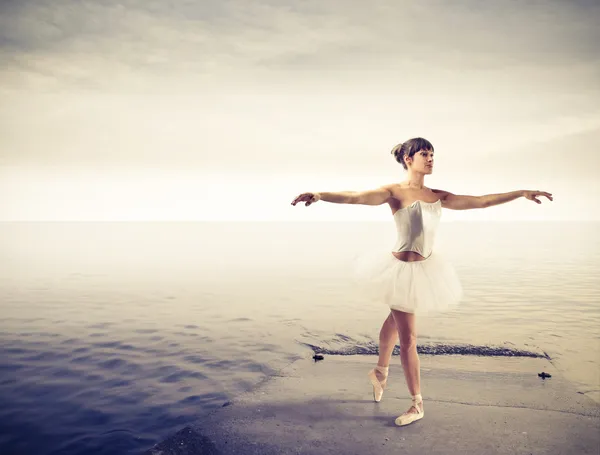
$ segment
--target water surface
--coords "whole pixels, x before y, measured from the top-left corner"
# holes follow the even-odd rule
[[[349,285],[354,254],[376,248],[386,251],[393,243],[393,225],[382,223],[6,223],[0,224],[0,403],[0,452],[14,454],[137,454],[301,356],[311,355],[310,345],[333,352],[347,353],[358,347],[374,354],[380,326],[388,312],[383,305],[365,304]],[[598,223],[443,223],[435,248],[454,262],[466,293],[462,305],[447,313],[418,320],[419,344],[499,346],[547,353],[555,366],[585,394],[598,400],[600,385],[600,291],[596,280],[600,273],[600,227]],[[390,372],[401,375],[399,358],[395,357]]]

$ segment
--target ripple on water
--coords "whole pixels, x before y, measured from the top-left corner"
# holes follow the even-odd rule
[[[18,363],[6,363],[8,364],[4,364],[0,365],[0,375],[4,375],[6,373],[11,373],[16,372],[20,370],[22,370],[27,367],[26,366],[22,364]]]
[[[179,404],[186,405],[194,404],[195,405],[206,405],[215,406],[215,408],[218,403],[220,405],[227,400],[227,396],[222,393],[215,392],[211,393],[206,393],[198,395],[191,395],[183,399],[178,401]]]
[[[131,344],[127,344],[121,341],[112,341],[110,342],[93,343],[93,346],[101,348],[111,348],[119,350],[125,350],[129,351],[134,350],[137,348]]]
[[[4,353],[9,354],[25,354],[31,352],[30,349],[26,348],[18,348],[10,347],[12,348],[7,348],[3,349]]]
[[[198,371],[194,371],[186,369],[183,369],[177,366],[173,365],[164,365],[157,368],[153,371],[153,376],[159,378],[159,382],[164,383],[177,383],[185,379],[189,378],[202,380],[207,378],[207,376]]]
[[[181,381],[187,378],[200,379],[204,379],[208,377],[199,372],[182,371],[180,372],[174,373],[160,379],[160,383],[176,383]]]
[[[114,370],[128,363],[124,360],[120,358],[112,358],[104,361],[98,362],[98,366],[105,369]]]
[[[128,375],[133,374],[140,372],[143,368],[142,366],[129,359],[120,357],[115,357],[102,361],[98,362],[98,367],[113,372],[117,372]]]
[[[77,363],[88,364],[92,364],[97,362],[97,358],[95,355],[89,354],[91,355],[86,355],[77,357],[73,357],[70,362],[77,364]]]
[[[188,355],[182,358],[187,362],[190,362],[196,364],[201,364],[206,362],[206,358],[203,357],[197,354],[192,354],[194,355]]]
[[[126,387],[131,385],[132,381],[127,379],[121,378],[113,378],[115,379],[110,379],[104,382],[103,385],[108,388],[112,389],[122,387]]]
[[[67,353],[62,353],[51,351],[45,351],[37,353],[27,356],[21,356],[20,359],[24,361],[31,362],[54,362],[68,358],[71,355]]]
[[[156,329],[137,329],[133,330],[134,333],[145,334],[150,334],[158,332],[158,330]]]
[[[74,380],[86,378],[86,372],[77,370],[72,368],[64,367],[56,367],[54,368],[50,368],[47,373],[48,377],[62,379]]]
[[[87,329],[98,329],[109,328],[115,325],[115,323],[109,322],[105,322],[101,323],[97,323],[90,325],[86,326]]]
[[[225,369],[234,368],[236,367],[237,363],[236,361],[225,359],[221,359],[219,360],[214,360],[207,362],[205,362],[205,367],[210,369],[217,368]]]

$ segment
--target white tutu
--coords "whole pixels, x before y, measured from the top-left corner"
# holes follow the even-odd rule
[[[367,300],[386,304],[391,309],[412,313],[422,314],[440,312],[448,309],[458,304],[462,297],[462,287],[459,279],[453,267],[441,254],[434,252],[427,259],[411,262],[407,262],[397,259],[389,250],[387,253],[371,254],[355,257],[354,264],[355,277],[361,296]]]

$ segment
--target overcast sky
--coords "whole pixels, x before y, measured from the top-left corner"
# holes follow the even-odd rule
[[[527,189],[552,191],[556,202],[539,206],[524,200],[480,211],[445,212],[446,219],[600,219],[597,210],[600,191],[596,182],[600,161],[600,4],[596,1],[369,1],[330,0],[266,1],[239,0],[161,1],[2,0],[0,10],[0,219],[260,219],[387,219],[388,208],[345,206],[323,203],[307,208],[288,205],[299,192],[365,189],[404,179],[404,172],[389,153],[393,145],[419,135],[430,140],[436,148],[436,168],[425,184],[466,195]]]

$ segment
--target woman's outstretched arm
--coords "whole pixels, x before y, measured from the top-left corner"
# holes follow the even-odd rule
[[[458,195],[442,190],[433,190],[440,197],[443,207],[456,210],[463,210],[489,207],[509,202],[521,197],[524,197],[539,204],[542,202],[537,198],[543,196],[547,198],[551,201],[553,200],[552,194],[544,191],[519,190],[505,193],[501,193],[478,196]]]
[[[298,202],[305,202],[306,207],[320,200],[327,202],[345,204],[377,205],[381,205],[387,202],[392,196],[392,191],[386,186],[371,190],[361,191],[324,192],[314,193],[303,193],[294,199],[291,204],[295,206]]]

